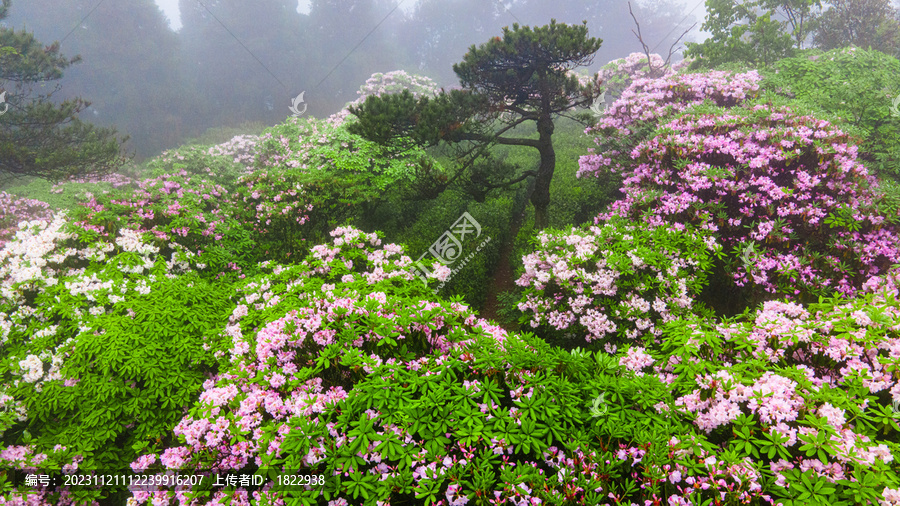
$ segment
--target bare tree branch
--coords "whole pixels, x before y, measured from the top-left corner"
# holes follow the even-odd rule
[[[628,3],[629,12],[635,23],[637,31],[633,30],[632,31],[636,36],[641,44],[647,58],[648,66],[650,69],[649,77],[656,78],[661,77],[664,73],[664,68],[669,66],[674,49],[685,35],[686,35],[697,26],[695,23],[682,33],[670,47],[666,58],[663,64],[660,68],[654,68],[650,55],[650,50],[648,46],[643,40],[639,23],[634,14],[631,5],[630,0]]]

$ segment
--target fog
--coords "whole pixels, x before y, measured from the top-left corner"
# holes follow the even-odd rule
[[[277,124],[291,114],[290,104],[301,92],[309,114],[320,118],[333,113],[357,97],[357,91],[372,73],[401,70],[430,77],[446,88],[459,84],[452,68],[471,46],[484,43],[514,23],[534,26],[545,25],[552,19],[565,23],[587,22],[590,35],[604,40],[589,69],[595,71],[610,61],[643,49],[632,31],[636,27],[625,1],[537,0],[418,0],[314,0],[298,3],[286,0],[143,0],[99,2],[92,0],[13,0],[5,26],[31,31],[45,45],[59,40],[64,56],[81,55],[81,62],[67,68],[60,82],[59,99],[81,97],[93,103],[81,116],[98,126],[113,126],[131,138],[125,147],[142,160],[201,136],[210,128],[251,129]],[[684,41],[701,41],[700,22],[704,14],[703,1],[649,0],[631,3],[644,39],[652,51],[666,56],[672,47],[674,61],[680,60]],[[676,39],[696,21],[697,25],[673,48]]]

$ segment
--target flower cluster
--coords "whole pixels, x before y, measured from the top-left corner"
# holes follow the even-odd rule
[[[32,199],[19,198],[6,192],[0,192],[0,248],[14,236],[19,227],[19,223],[37,220],[48,220],[52,214],[48,203]]]
[[[436,95],[439,89],[437,83],[427,77],[399,70],[385,73],[375,73],[363,84],[357,92],[359,96],[355,101],[346,104],[344,108],[327,119],[328,123],[338,126],[344,123],[350,115],[349,110],[350,106],[360,106],[369,96],[380,96],[398,93],[407,90],[416,97],[432,97]]]
[[[846,134],[828,122],[796,114],[786,107],[758,105],[684,113],[666,124],[657,135],[638,144],[631,153],[633,163],[624,180],[625,197],[597,219],[613,216],[642,217],[652,226],[690,224],[715,233],[718,241],[733,253],[725,268],[738,286],[746,287],[751,300],[760,300],[768,294],[782,293],[792,297],[827,294],[834,290],[852,296],[870,276],[886,272],[889,266],[900,261],[900,233],[875,210],[877,182],[856,159],[856,148]]]
[[[674,410],[693,415],[695,425],[707,434],[758,435],[747,443],[761,450],[763,461],[781,487],[802,487],[799,476],[810,471],[814,477],[835,484],[854,475],[861,464],[879,473],[889,469],[896,456],[882,437],[898,430],[890,402],[900,400],[900,382],[895,377],[900,360],[900,311],[896,303],[899,269],[884,276],[870,279],[861,298],[826,302],[809,306],[788,302],[767,301],[760,310],[746,318],[718,324],[681,322],[662,347],[663,359],[653,366],[655,374],[678,390],[688,391],[676,399]],[[834,395],[852,388],[858,395]],[[663,412],[671,409],[660,405],[656,408]],[[677,349],[684,350],[677,356],[671,352]],[[890,484],[891,476],[882,483]]]
[[[517,308],[525,313],[533,328],[544,325],[558,332],[572,333],[588,342],[599,341],[607,343],[607,349],[614,350],[615,336],[632,342],[640,336],[660,336],[663,324],[698,310],[693,299],[705,284],[706,270],[710,267],[712,255],[722,248],[707,235],[687,230],[681,231],[660,226],[636,226],[621,220],[612,220],[602,225],[568,231],[543,231],[538,237],[539,245],[536,251],[524,257],[524,271],[516,284],[527,287]]]
[[[628,88],[634,81],[641,79],[650,79],[667,78],[672,76],[688,66],[691,61],[683,60],[669,67],[661,56],[655,53],[650,54],[649,62],[645,53],[631,53],[627,57],[614,60],[605,65],[597,74],[597,78],[602,84],[608,104],[619,98],[624,90]]]
[[[87,237],[102,237],[114,244],[121,242],[146,241],[175,264],[201,269],[208,267],[217,273],[230,271],[236,259],[246,254],[238,250],[243,233],[235,221],[235,194],[202,176],[181,170],[177,172],[143,180],[133,190],[94,197],[79,205],[76,228]],[[228,236],[232,241],[223,241]]]
[[[164,434],[197,392],[214,357],[203,336],[207,329],[224,321],[230,286],[226,284],[213,285],[188,268],[188,252],[176,253],[170,259],[160,254],[162,247],[146,242],[147,236],[127,227],[104,236],[59,212],[52,221],[29,221],[0,252],[0,345],[5,350],[0,365],[0,407],[0,425],[5,445],[0,448],[1,467],[75,469],[84,457],[101,469],[117,469],[127,463],[133,450],[117,451],[122,446],[130,449],[134,443]],[[76,501],[70,490],[55,488],[38,494],[28,494],[29,500],[44,504],[69,504]],[[93,211],[103,213],[92,200]],[[46,422],[65,419],[66,423]],[[82,490],[87,494],[104,492]]]
[[[645,128],[651,129],[664,118],[684,111],[707,100],[723,107],[734,106],[756,95],[759,89],[760,76],[754,71],[741,74],[719,71],[702,74],[691,74],[673,75],[657,79],[636,79],[607,110],[603,118],[593,127],[586,130],[588,134],[597,133],[595,141],[600,148],[598,155],[592,148],[589,155],[582,156],[579,161],[578,177],[599,173],[604,170],[625,170],[630,163],[631,148],[637,143],[633,134]]]
[[[234,163],[248,167],[253,167],[255,160],[255,152],[259,136],[249,135],[238,135],[224,143],[213,146],[207,149],[206,153],[211,156],[230,158]]]

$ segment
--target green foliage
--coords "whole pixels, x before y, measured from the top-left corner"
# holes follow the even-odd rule
[[[864,140],[860,145],[859,156],[871,170],[881,177],[900,178],[900,112],[895,117],[892,111],[893,99],[900,94],[898,79],[900,75],[900,61],[879,51],[854,48],[845,48],[825,52],[810,50],[794,58],[787,58],[779,61],[769,70],[762,73],[764,78],[760,85],[767,90],[794,97],[803,104],[841,118],[844,122],[857,129]]]
[[[671,323],[658,350],[676,365],[671,370],[677,377],[672,388],[688,393],[676,401],[682,414],[693,410],[697,427],[705,428],[708,441],[728,450],[733,459],[753,459],[774,499],[789,505],[874,503],[883,490],[885,499],[899,484],[894,463],[900,426],[887,388],[894,382],[874,383],[872,374],[860,373],[861,364],[849,369],[846,364],[857,359],[837,349],[855,349],[867,357],[864,361],[892,376],[896,374],[897,360],[882,354],[881,343],[896,341],[895,318],[897,278],[895,270],[888,282],[872,283],[870,292],[855,299],[822,299],[808,306],[779,302],[767,302],[754,312],[720,322],[692,319]],[[848,452],[845,441],[866,441],[865,445]],[[809,470],[841,467],[837,475]],[[767,406],[782,406],[783,412],[771,411]]]
[[[895,56],[900,52],[900,22],[897,18],[898,12],[889,0],[832,0],[827,10],[819,17],[814,40],[817,47],[824,50],[829,50],[849,46],[873,49]]]
[[[489,197],[484,203],[470,202],[457,192],[447,192],[428,204],[412,224],[390,236],[391,240],[405,244],[409,254],[414,261],[424,254],[423,263],[434,259],[428,252],[430,247],[446,233],[463,212],[467,212],[479,223],[482,231],[480,237],[469,237],[462,244],[462,251],[459,260],[448,266],[453,272],[450,279],[433,287],[437,294],[446,297],[459,294],[471,307],[482,307],[493,279],[493,274],[498,263],[501,249],[509,235],[508,223],[512,220],[512,200],[507,196]]]
[[[551,193],[554,197],[549,206],[550,226],[554,228],[564,228],[592,222],[598,213],[606,209],[608,205],[619,198],[619,189],[621,185],[621,176],[611,173],[600,174],[597,178],[577,178],[579,156],[595,145],[591,137],[585,135],[583,125],[571,120],[559,119],[554,135],[554,146],[557,156],[556,168],[551,186]],[[533,215],[533,211],[527,211]]]
[[[568,70],[590,64],[603,39],[589,37],[586,23],[580,26],[576,25],[557,24],[554,19],[549,25],[534,28],[513,24],[511,29],[505,26],[502,37],[496,37],[478,47],[472,46],[461,62],[452,67],[460,79],[462,86],[484,94],[493,105],[503,103],[510,98],[515,99],[517,105],[540,108],[541,99],[549,99],[553,106],[559,106],[580,95],[583,91],[576,77],[568,74]],[[548,90],[555,90],[551,96],[544,96]]]
[[[690,68],[713,68],[725,63],[743,62],[755,66],[765,67],[782,58],[792,56],[815,27],[813,8],[820,5],[820,0],[706,0],[707,16],[702,28],[713,35],[701,43],[687,43],[686,57],[695,58]]]
[[[22,299],[5,295],[0,301],[0,319],[8,324],[0,340],[0,376],[8,404],[20,409],[21,416],[0,418],[3,444],[10,448],[20,445],[30,446],[32,458],[45,454],[41,469],[57,469],[76,461],[82,469],[125,470],[141,448],[152,448],[171,439],[170,433],[183,411],[197,396],[204,380],[217,368],[213,350],[221,347],[216,340],[231,308],[231,285],[205,280],[192,271],[178,276],[171,273],[164,259],[123,242],[114,247],[104,261],[66,260],[69,269],[52,284],[15,283],[12,287],[26,297]],[[88,487],[71,491],[78,501],[127,494],[120,488],[95,489]],[[135,270],[135,265],[151,265],[146,275]]]
[[[244,156],[244,164],[228,156],[219,156],[214,150],[215,146],[184,146],[175,150],[167,151],[143,164],[140,171],[140,176],[145,179],[156,177],[163,177],[184,171],[189,174],[205,179],[231,191],[237,190],[238,185],[238,179],[249,171],[245,162],[252,162],[252,157]]]
[[[383,146],[351,133],[348,126],[312,119],[292,119],[269,129],[260,140],[257,150],[256,171],[240,180],[242,198],[247,202],[244,212],[253,215],[257,204],[278,205],[274,196],[290,189],[303,192],[306,200],[301,211],[308,216],[308,238],[322,241],[335,226],[352,223],[369,229],[373,228],[372,218],[383,205],[396,195],[403,196],[409,193],[408,188],[414,177],[416,162],[430,158],[421,148],[411,148],[401,153],[393,153]],[[273,215],[272,219],[295,219],[294,213],[280,218]],[[267,218],[256,216],[252,221],[265,222]],[[281,240],[276,234],[272,234],[271,241]]]
[[[877,208],[879,214],[885,217],[887,223],[894,224],[900,223],[900,183],[892,180],[886,180],[881,182],[877,191],[879,198],[876,204]]]
[[[664,450],[671,435],[691,430],[684,421],[647,412],[646,406],[670,400],[667,387],[657,379],[631,376],[607,356],[557,350],[528,334],[507,337],[501,345],[487,336],[474,335],[472,344],[445,357],[424,359],[416,373],[401,364],[385,364],[356,384],[349,397],[312,423],[302,422],[302,429],[289,432],[281,446],[287,457],[274,461],[288,468],[304,465],[300,459],[316,442],[326,450],[317,470],[329,477],[323,490],[290,493],[284,497],[299,500],[323,492],[327,500],[337,497],[364,499],[367,505],[377,500],[433,502],[442,497],[467,497],[473,504],[488,504],[495,490],[503,496],[538,497],[551,504],[593,504],[600,500],[600,494],[574,495],[568,487],[625,492],[633,475],[630,461],[616,454],[626,447],[649,448],[642,468],[649,470],[666,458]],[[604,415],[593,418],[589,409],[602,392]],[[328,433],[330,424],[345,428],[353,443]],[[356,457],[368,448],[378,459]],[[383,469],[397,469],[385,478]]]

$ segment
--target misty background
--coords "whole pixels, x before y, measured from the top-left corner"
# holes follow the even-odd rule
[[[632,30],[636,28],[625,0],[300,0],[127,0],[14,0],[5,26],[30,31],[46,45],[59,40],[64,56],[81,56],[83,60],[65,71],[58,100],[80,96],[93,104],[81,114],[83,119],[99,126],[113,126],[130,138],[125,148],[140,161],[217,129],[221,133],[258,130],[286,119],[293,98],[303,92],[308,115],[324,118],[357,98],[357,91],[372,73],[399,70],[428,76],[444,87],[459,85],[451,66],[460,61],[470,46],[482,44],[514,23],[538,27],[553,20],[574,25],[586,20],[590,35],[604,40],[589,71],[596,71],[608,62],[643,50]],[[703,41],[700,26],[705,15],[704,0],[633,0],[632,8],[651,51],[665,56],[678,37],[696,21],[697,25],[677,46],[676,62],[685,41]]]

